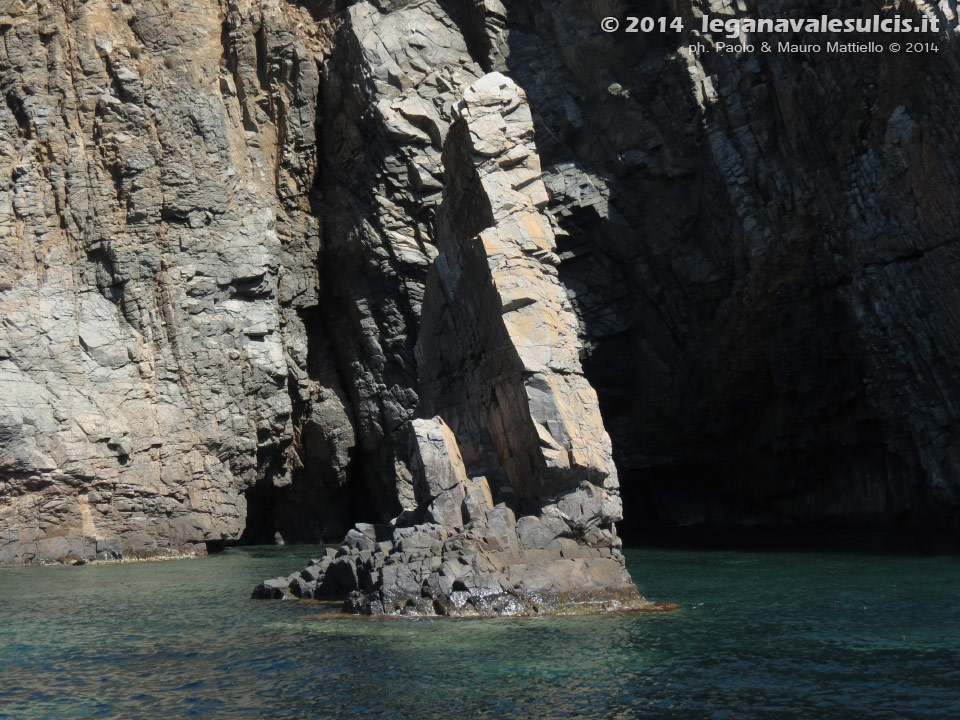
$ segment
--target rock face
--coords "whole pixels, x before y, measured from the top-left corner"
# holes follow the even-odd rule
[[[533,140],[533,125],[525,95],[504,75],[492,72],[466,89],[460,109],[461,121],[452,127],[445,150],[446,194],[436,219],[439,254],[424,306],[418,352],[421,381],[421,401],[426,413],[446,416],[459,437],[469,438],[470,458],[479,465],[494,453],[516,494],[532,500],[575,489],[586,481],[611,490],[612,519],[620,519],[616,471],[594,391],[583,377],[578,355],[577,319],[557,274],[556,244],[548,217],[541,210],[549,202]]]
[[[601,421],[595,393],[583,377],[577,355],[576,318],[557,276],[554,237],[547,218],[540,210],[548,201],[533,140],[533,123],[524,93],[509,79],[495,71],[466,88],[444,147],[445,191],[436,222],[440,251],[425,293],[419,349],[421,411],[439,416],[411,421],[411,464],[415,503],[388,526],[360,525],[349,532],[339,551],[294,576],[268,581],[255,588],[254,597],[296,596],[346,600],[346,609],[353,612],[461,615],[516,614],[638,607],[644,604],[625,569],[614,524],[622,515],[610,443]],[[464,438],[465,460],[457,437]]]
[[[308,342],[298,310],[317,303],[318,224],[309,201],[317,163],[315,113],[320,80],[315,57],[291,28],[290,10],[280,5],[191,2],[2,3],[0,129],[0,563],[91,555],[102,550],[145,550],[239,537],[248,514],[244,490],[261,481],[289,482],[291,476],[275,472],[295,434],[290,379],[306,373]]]
[[[955,273],[959,215],[952,194],[960,178],[955,96],[945,91],[959,70],[956,3],[829,1],[650,3],[644,13],[682,16],[689,34],[656,33],[648,37],[593,32],[599,18],[621,6],[562,0],[512,5],[502,37],[504,60],[491,55],[488,63],[509,73],[529,94],[551,204],[548,209],[560,228],[560,277],[571,293],[584,333],[586,375],[598,392],[628,506],[627,522],[642,525],[906,526],[950,528],[960,527],[960,470],[956,442],[958,377]],[[861,17],[898,12],[915,18],[920,11],[940,18],[939,52],[905,58],[884,54],[691,52],[690,45],[719,41],[699,33],[703,13],[716,17]],[[750,38],[824,45],[829,37]],[[882,34],[859,39],[888,44],[905,38]]]
[[[943,26],[937,54],[694,53],[703,13],[722,18],[774,12],[754,0],[654,0],[644,13],[685,19],[685,31],[638,36],[598,31],[602,16],[627,14],[626,4],[576,0],[361,0],[0,1],[0,471],[0,564],[181,550],[202,542],[340,539],[353,522],[370,521],[378,545],[417,527],[476,548],[489,528],[484,488],[521,523],[564,515],[555,536],[590,551],[616,547],[609,524],[621,515],[618,476],[630,524],[649,526],[688,524],[918,525],[956,529],[960,512],[956,255],[960,230],[956,83],[960,77],[955,3],[782,0],[777,17],[934,13]],[[504,557],[473,569],[518,567],[516,556]],[[436,417],[447,425],[412,443]]]

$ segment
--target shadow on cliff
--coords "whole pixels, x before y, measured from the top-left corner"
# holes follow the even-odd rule
[[[416,404],[417,377],[414,350],[419,328],[416,296],[409,287],[425,281],[426,268],[412,268],[398,257],[383,222],[381,201],[388,193],[377,185],[392,172],[399,150],[370,112],[377,99],[373,76],[352,27],[349,14],[343,14],[323,69],[316,123],[319,162],[311,199],[312,214],[322,223],[322,247],[317,262],[320,298],[316,307],[300,311],[308,342],[308,370],[313,396],[294,400],[294,420],[297,430],[293,451],[299,463],[290,487],[276,488],[267,483],[248,494],[253,510],[249,517],[254,526],[244,539],[270,542],[275,532],[294,542],[339,541],[350,526],[358,522],[385,522],[400,513],[397,482],[407,441],[406,422]],[[299,3],[319,22],[343,11],[350,3],[345,0],[305,0]],[[412,223],[430,222],[425,208],[415,198],[403,203],[398,193],[389,197]]]
[[[938,57],[877,55],[681,53],[678,49],[692,34],[604,35],[590,3],[566,1],[510,5],[503,58],[486,55],[491,70],[499,61],[529,95],[562,256],[561,278],[569,289],[582,324],[585,373],[599,393],[604,420],[612,438],[625,501],[626,539],[658,526],[948,529],[956,527],[960,459],[938,418],[959,419],[948,394],[958,389],[957,353],[937,350],[938,343],[957,344],[948,266],[960,260],[950,240],[960,236],[960,221],[941,191],[960,180],[957,162],[931,163],[933,157],[957,157],[958,138],[948,128],[955,103],[937,91],[958,75],[956,43],[947,43]],[[688,28],[695,26],[690,3],[659,1],[643,9],[649,16],[684,16]],[[879,3],[846,3],[835,14],[887,12]],[[810,3],[797,2],[783,16],[803,16]]]
[[[950,397],[960,386],[956,283],[952,280],[960,223],[949,189],[960,185],[955,121],[960,101],[941,89],[955,87],[960,71],[955,42],[936,56],[681,53],[695,25],[690,0],[656,0],[643,8],[650,17],[685,17],[686,33],[603,34],[596,3],[571,0],[510,2],[500,46],[491,40],[491,22],[471,4],[437,0],[462,30],[470,52],[487,70],[502,69],[527,90],[562,260],[560,272],[582,323],[584,372],[598,393],[622,482],[627,540],[663,527],[792,527],[801,533],[840,528],[954,529],[960,501],[960,451],[949,428],[960,422]],[[337,388],[356,437],[337,505],[345,522],[388,519],[396,510],[395,461],[404,415],[416,402],[401,390],[418,386],[413,354],[419,319],[403,280],[411,275],[376,239],[376,182],[394,150],[369,116],[368,77],[355,61],[361,53],[345,32],[334,45],[318,109],[322,161],[313,198],[315,216],[324,220],[320,305],[304,322],[331,350],[309,352],[333,357],[333,374],[312,363],[311,379]],[[290,511],[306,512],[291,492],[267,490],[255,504],[275,519],[271,503],[285,494]],[[887,12],[879,1],[845,0],[835,14]],[[821,14],[813,2],[796,1],[782,15]],[[308,463],[293,482],[302,486],[322,470]],[[303,2],[317,16],[343,3]],[[414,203],[402,209],[418,221],[429,222]],[[301,431],[309,420],[305,403],[297,411]],[[388,255],[384,266],[376,266],[374,249]]]

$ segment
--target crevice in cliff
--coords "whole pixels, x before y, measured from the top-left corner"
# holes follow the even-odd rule
[[[281,482],[287,471],[269,473],[245,492],[247,504],[246,526],[239,544],[273,544],[277,543],[312,544],[339,541],[356,517],[363,517],[362,511],[357,511],[355,483],[349,481],[342,486],[332,489],[317,488],[317,475],[323,473],[324,469],[311,464],[292,471],[287,482]]]
[[[247,505],[247,512],[245,520],[245,527],[238,544],[251,545],[272,544],[276,543],[278,530],[274,515],[274,508],[276,500],[276,489],[272,486],[272,478],[263,478],[244,492]]]
[[[347,527],[356,522],[385,522],[399,513],[393,475],[394,463],[393,457],[386,457],[393,449],[381,438],[386,429],[375,426],[372,419],[362,415],[361,409],[365,404],[369,413],[371,399],[363,394],[371,392],[369,377],[357,374],[363,338],[352,335],[363,321],[356,317],[356,308],[349,308],[353,298],[344,296],[342,284],[344,275],[336,260],[325,254],[322,261],[320,310],[317,317],[323,328],[315,337],[323,342],[324,350],[314,355],[323,358],[326,366],[322,375],[324,385],[336,392],[354,435],[346,467],[347,480],[343,486],[347,512],[344,518]],[[378,409],[382,415],[384,398],[377,397]],[[381,434],[380,443],[373,439],[374,432]]]
[[[261,92],[265,94],[269,103],[271,99],[269,76],[269,51],[267,45],[266,34],[263,27],[264,20],[262,18],[254,31],[253,36],[255,55],[255,61],[257,77]]]
[[[485,14],[483,0],[437,0],[437,4],[443,9],[454,23],[459,27],[471,58],[483,68],[484,72],[488,72],[492,69],[490,56],[492,45],[484,27]]]
[[[4,98],[7,106],[16,121],[22,136],[26,140],[31,139],[32,134],[31,130],[30,119],[22,101],[12,90],[7,90],[4,94]]]

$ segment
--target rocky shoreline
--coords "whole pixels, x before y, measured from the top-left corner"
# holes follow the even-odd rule
[[[528,515],[516,523],[511,509],[502,506],[486,508],[487,523],[477,522],[455,529],[430,523],[402,529],[361,524],[350,531],[339,549],[328,548],[324,557],[312,560],[304,570],[262,582],[252,592],[253,599],[312,599],[343,602],[343,612],[366,615],[396,615],[481,617],[490,615],[572,614],[649,608],[654,605],[640,596],[626,571],[617,539],[609,547],[591,547],[554,533],[563,533],[563,522],[554,516],[553,522]]]
[[[147,562],[160,562],[189,559],[195,559],[205,557],[209,554],[205,542],[173,547],[168,547],[136,549],[129,549],[123,552],[115,550],[103,550],[91,555],[78,555],[73,553],[55,558],[29,557],[17,565],[10,565],[11,567],[38,566],[63,566],[108,565]]]

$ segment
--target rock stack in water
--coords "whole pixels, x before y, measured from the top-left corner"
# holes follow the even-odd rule
[[[610,442],[601,420],[596,395],[583,376],[578,356],[577,321],[557,276],[554,234],[543,208],[548,200],[534,143],[531,114],[523,91],[501,73],[490,73],[467,88],[444,146],[445,190],[436,225],[440,253],[428,279],[417,351],[420,381],[420,418],[410,422],[410,464],[413,502],[389,525],[357,524],[339,547],[298,573],[258,584],[253,597],[298,597],[345,601],[346,611],[369,614],[476,615],[574,612],[644,606],[627,572],[614,525],[622,511]]]

